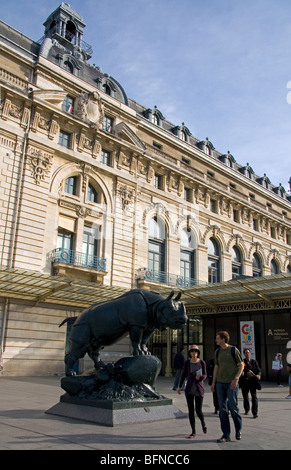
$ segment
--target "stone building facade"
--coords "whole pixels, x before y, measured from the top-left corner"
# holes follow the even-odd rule
[[[291,272],[291,197],[282,186],[274,186],[267,176],[256,175],[249,164],[240,165],[231,154],[219,152],[208,138],[202,140],[193,136],[187,126],[170,123],[157,107],[148,108],[130,99],[118,81],[91,63],[92,49],[83,39],[85,24],[81,16],[63,2],[45,21],[44,37],[37,43],[0,21],[0,92],[0,263],[3,275],[9,275],[12,283],[17,282],[17,272],[26,273],[18,295],[10,292],[7,286],[1,291],[0,304],[2,308],[1,335],[1,365],[3,374],[16,375],[62,373],[66,333],[57,326],[65,316],[73,316],[81,310],[81,304],[61,299],[53,303],[40,295],[34,302],[24,288],[38,275],[50,280],[54,277],[76,280],[109,288],[119,287],[120,291],[138,287],[163,291],[171,288],[184,290],[244,277],[259,277]],[[201,342],[201,317],[197,317],[193,330],[198,336],[188,336],[184,342]],[[114,358],[129,353],[128,341],[124,341],[107,355]],[[174,332],[172,340],[176,344],[180,341]]]

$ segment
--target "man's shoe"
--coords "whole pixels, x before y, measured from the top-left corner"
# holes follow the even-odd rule
[[[217,439],[217,441],[218,443],[229,442],[231,441],[230,437],[226,436],[223,435],[220,439]]]
[[[238,431],[236,433],[236,438],[237,440],[241,440],[241,436],[242,438],[241,434],[241,433],[242,432]]]

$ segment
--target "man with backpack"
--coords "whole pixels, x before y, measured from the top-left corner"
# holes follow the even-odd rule
[[[241,439],[242,418],[241,417],[238,406],[238,386],[239,380],[244,368],[244,364],[239,350],[235,347],[229,344],[230,337],[227,331],[219,331],[216,335],[216,343],[218,347],[215,353],[215,365],[213,375],[213,380],[211,388],[212,392],[216,389],[219,406],[219,414],[221,427],[223,434],[221,438],[216,441],[219,442],[230,442],[230,430],[229,411],[231,414],[235,428],[235,435],[237,440]]]

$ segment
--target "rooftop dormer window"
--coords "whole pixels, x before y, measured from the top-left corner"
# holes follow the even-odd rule
[[[213,151],[215,148],[211,142],[209,140],[207,136],[206,139],[206,140],[198,143],[198,147],[205,153],[210,156],[212,156],[213,152]]]
[[[164,120],[164,116],[162,114],[155,105],[153,109],[150,109],[150,108],[145,111],[144,112],[145,117],[150,120],[153,124],[160,126],[162,125],[162,121]]]

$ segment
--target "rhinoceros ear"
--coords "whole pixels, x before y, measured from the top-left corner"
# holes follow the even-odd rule
[[[174,301],[179,301],[180,297],[181,299],[182,292],[179,292],[175,298],[174,297]]]
[[[168,297],[167,296],[166,300],[170,300],[173,296],[174,295],[174,291],[172,290]]]

